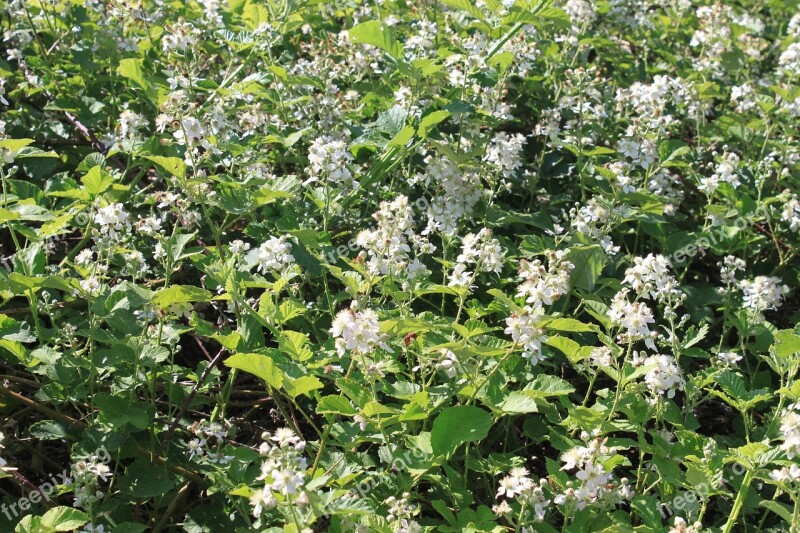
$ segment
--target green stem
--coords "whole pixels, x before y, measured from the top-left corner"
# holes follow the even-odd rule
[[[753,475],[752,471],[748,470],[745,475],[739,488],[737,495],[730,513],[729,519],[723,528],[722,533],[730,533],[734,526],[742,510]]]

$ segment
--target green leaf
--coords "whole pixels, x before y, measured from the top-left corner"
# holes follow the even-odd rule
[[[0,224],[20,219],[20,214],[9,210],[8,209],[0,208]]]
[[[411,126],[405,126],[388,142],[387,147],[400,147],[404,146],[410,142],[414,137],[415,129]]]
[[[339,395],[329,395],[321,398],[317,404],[317,413],[324,414],[339,414],[347,416],[355,416],[358,412],[356,409],[352,407],[351,402],[345,396]]]
[[[121,60],[117,69],[117,73],[131,80],[145,90],[147,86],[142,67],[144,61],[139,58],[127,58]]]
[[[791,356],[799,352],[800,352],[800,336],[796,335],[792,330],[780,330],[775,336],[774,349],[777,356],[782,358]]]
[[[569,318],[554,318],[543,323],[543,326],[549,329],[568,332],[591,332],[596,330],[596,326],[586,324],[578,320]]]
[[[391,135],[396,135],[405,125],[408,112],[397,104],[380,115],[377,120],[376,125],[378,131]]]
[[[793,518],[792,509],[788,506],[779,502],[775,501],[767,500],[762,500],[758,505],[771,511],[785,520],[789,524],[793,524]]]
[[[276,367],[271,357],[264,355],[253,353],[239,353],[230,357],[224,361],[225,365],[244,371],[259,377],[275,389],[279,389],[283,386],[284,376],[282,371]]]
[[[98,421],[114,428],[120,428],[128,424],[138,429],[144,429],[150,426],[152,418],[145,409],[131,402],[126,398],[116,396],[106,393],[97,393],[94,398],[94,402],[99,411]]]
[[[167,308],[175,304],[195,302],[209,302],[213,297],[211,292],[202,288],[193,286],[173,285],[169,287],[158,291],[153,298],[152,304],[162,308]]]
[[[23,148],[33,143],[34,141],[33,139],[25,138],[23,139],[4,139],[0,140],[0,148],[6,149],[12,152],[17,152]]]
[[[59,506],[48,510],[42,517],[41,522],[42,526],[53,528],[56,531],[71,531],[85,525],[89,520],[89,516],[78,510],[63,506]]]
[[[745,382],[741,376],[731,371],[725,371],[717,378],[717,382],[722,390],[731,397],[736,400],[744,400],[748,397]]]
[[[555,348],[562,352],[570,361],[574,361],[578,354],[581,347],[578,343],[573,340],[566,337],[558,336],[553,336],[544,341],[547,345]]]
[[[248,29],[253,30],[258,29],[264,25],[269,23],[270,19],[270,12],[264,5],[260,5],[257,3],[253,3],[247,2],[244,8],[243,15],[243,19],[245,22]]]
[[[590,432],[597,428],[599,428],[604,419],[604,415],[597,411],[586,407],[578,406],[569,409],[569,418],[576,423],[583,429]]]
[[[454,8],[464,10],[475,18],[481,21],[485,21],[485,14],[479,9],[474,1],[466,0],[440,0],[443,4]]]
[[[515,391],[508,395],[500,406],[501,410],[507,413],[533,413],[539,411],[535,400],[523,392]]]
[[[540,374],[530,383],[524,388],[531,395],[538,397],[565,396],[575,391],[574,387],[566,381],[558,377],[545,374]]]
[[[479,441],[487,436],[493,421],[491,414],[484,410],[473,406],[455,406],[447,409],[437,416],[432,425],[431,444],[434,452],[438,455],[451,455],[462,443]]]
[[[368,21],[357,25],[348,31],[350,38],[353,43],[367,44],[375,46],[387,52],[393,58],[399,62],[403,60],[404,50],[402,45],[397,40],[389,27],[384,25],[379,21]]]
[[[306,346],[309,342],[308,336],[299,332],[287,330],[283,332],[279,340],[279,349],[288,354],[294,359],[300,361],[305,361],[311,358],[313,354],[310,349]]]
[[[143,158],[151,161],[168,172],[172,175],[181,178],[185,178],[185,163],[182,159],[175,157],[169,157],[149,155],[145,155]]]
[[[631,502],[631,506],[643,523],[654,530],[658,531],[662,530],[662,521],[659,501],[655,497],[646,495],[636,495]]]
[[[81,181],[86,191],[93,196],[98,196],[107,190],[112,186],[114,181],[113,177],[99,166],[95,166],[88,171]]]
[[[606,256],[602,248],[598,245],[592,245],[590,246],[581,246],[572,248],[567,257],[575,266],[571,274],[571,280],[577,287],[592,292],[606,262]]]
[[[427,138],[430,131],[437,125],[449,117],[451,113],[445,110],[440,110],[430,113],[421,119],[418,128],[418,134],[423,139]]]
[[[30,436],[40,440],[56,440],[67,439],[69,435],[63,425],[52,420],[41,420],[31,425],[29,429]]]
[[[284,383],[284,388],[289,395],[293,398],[295,398],[301,395],[308,395],[308,393],[314,390],[320,389],[324,386],[320,380],[313,376],[303,376],[296,379],[287,379]]]
[[[140,499],[145,499],[163,496],[173,488],[174,484],[169,475],[167,469],[157,464],[151,463],[145,460],[138,460],[126,467],[124,475],[120,482],[122,493],[129,497]]]
[[[493,296],[498,300],[504,304],[511,311],[518,314],[523,313],[523,308],[518,305],[511,300],[504,292],[498,289],[491,289],[487,291],[488,294]]]

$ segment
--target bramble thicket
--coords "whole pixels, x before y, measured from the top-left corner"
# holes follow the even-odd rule
[[[797,0],[374,0],[190,0],[7,0],[0,8],[0,179],[0,531],[33,532],[539,532],[800,532],[800,178],[800,8]]]

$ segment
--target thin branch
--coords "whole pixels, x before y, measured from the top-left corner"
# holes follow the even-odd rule
[[[176,415],[163,440],[160,453],[164,453],[171,440],[175,430],[180,422],[180,419],[187,410],[192,401],[195,397],[199,389],[203,384],[208,376],[215,367],[219,364],[226,349],[222,348],[205,369],[190,393],[185,399]]]

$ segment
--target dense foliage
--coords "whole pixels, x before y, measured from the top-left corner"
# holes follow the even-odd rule
[[[800,239],[800,14],[796,1],[616,0],[392,0],[327,2],[279,0],[7,0],[2,8],[3,52],[0,62],[0,531],[81,531],[296,532],[800,531],[800,301],[798,291]]]

